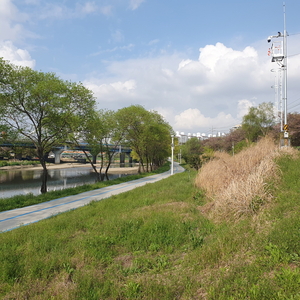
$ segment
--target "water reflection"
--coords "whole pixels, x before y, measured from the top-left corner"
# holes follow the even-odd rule
[[[5,198],[17,195],[31,193],[35,195],[39,195],[42,181],[42,170],[35,170],[17,169],[15,170],[10,170],[0,171],[0,198]],[[49,191],[79,186],[79,185],[95,183],[96,179],[96,175],[90,167],[77,167],[73,168],[57,169],[48,170],[48,181],[47,185]],[[109,180],[127,175],[116,174],[109,174]]]

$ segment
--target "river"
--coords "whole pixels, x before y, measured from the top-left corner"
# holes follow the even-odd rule
[[[42,181],[42,170],[29,169],[23,168],[25,169],[0,170],[0,198],[6,198],[18,195],[22,195],[30,193],[36,195],[40,194],[40,190]],[[96,175],[90,166],[88,167],[78,167],[58,169],[51,169],[47,171],[49,175],[47,185],[49,191],[56,190],[79,186],[79,185],[95,183]],[[109,180],[124,176],[128,174],[109,174]]]

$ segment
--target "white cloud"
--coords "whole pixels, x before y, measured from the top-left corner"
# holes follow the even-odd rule
[[[99,101],[100,106],[103,108],[103,104],[106,109],[108,103],[116,102],[117,103],[122,102],[122,100],[130,99],[134,98],[134,95],[136,87],[136,81],[134,80],[121,81],[102,84],[99,80],[95,79],[91,79],[88,81],[84,81],[84,85],[88,88],[92,90]],[[115,106],[114,109],[118,109]]]
[[[117,30],[115,31],[111,34],[113,42],[118,43],[120,43],[124,41],[124,36],[120,30]]]
[[[130,8],[133,10],[137,9],[145,0],[130,0]]]
[[[86,2],[83,6],[79,7],[79,10],[83,12],[81,13],[88,14],[92,13],[98,10],[97,5],[93,2],[89,2],[91,1],[87,2]]]
[[[151,40],[148,44],[150,46],[157,44],[159,41],[159,39],[153,39],[155,40]]]
[[[27,66],[33,68],[35,65],[35,60],[31,58],[30,54],[27,50],[19,48],[15,46],[16,43],[21,42],[28,37],[32,37],[35,35],[24,29],[22,23],[28,21],[29,17],[27,14],[20,12],[11,0],[1,0],[0,3],[0,57],[4,58],[4,60],[7,60],[14,64],[22,66]]]
[[[223,112],[218,113],[218,115],[214,117],[205,117],[199,109],[192,109],[190,108],[175,116],[175,128],[180,128],[186,130],[192,130],[196,128],[223,128],[230,129],[236,123],[236,119],[231,116],[231,114],[226,114]]]
[[[111,15],[112,11],[112,7],[113,8],[111,5],[107,5],[107,6],[100,7],[100,12],[104,15]]]
[[[23,38],[29,35],[29,32],[26,31],[23,26],[22,23],[29,19],[28,15],[20,12],[11,0],[1,0],[0,3],[0,40],[10,40],[15,41]]]
[[[7,60],[16,65],[25,66],[27,66],[31,68],[34,68],[35,64],[35,60],[32,59],[28,51],[26,50],[20,49],[14,46],[11,41],[8,41],[0,43],[0,57],[2,57],[6,60]]]
[[[128,44],[128,45],[116,47],[109,49],[102,50],[94,53],[90,54],[90,56],[96,56],[100,55],[104,53],[110,53],[118,51],[132,51],[135,46],[136,45],[130,44]]]
[[[99,11],[103,14],[107,15],[109,14],[111,10],[111,6],[107,6],[101,7],[99,8],[95,2],[89,1],[88,1],[83,4],[76,3],[75,7],[72,8],[62,4],[45,3],[45,4],[39,15],[40,20],[41,19],[65,19],[82,18],[86,16],[87,15],[95,13]]]
[[[249,112],[249,108],[257,105],[255,103],[254,101],[250,101],[246,99],[241,99],[243,100],[238,101],[238,111],[237,118],[240,120],[242,120],[243,116],[244,116]]]
[[[270,88],[270,65],[267,56],[261,59],[257,51],[252,47],[247,47],[241,51],[226,47],[224,44],[218,43],[214,45],[208,45],[200,49],[199,59],[195,60],[188,58],[183,58],[181,54],[165,55],[154,58],[143,58],[107,63],[106,78],[88,79],[84,83],[94,91],[99,100],[99,105],[104,108],[114,109],[135,104],[143,105],[147,109],[155,109],[166,117],[176,131],[189,130],[197,132],[213,127],[228,129],[241,122],[242,116],[247,113],[250,106],[264,102],[273,101],[274,97]],[[134,85],[128,85],[132,88],[126,88],[125,82],[134,82]]]
[[[28,4],[32,5],[36,5],[40,4],[40,0],[25,0],[25,3]]]

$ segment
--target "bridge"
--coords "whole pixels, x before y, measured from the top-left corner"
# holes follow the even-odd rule
[[[70,143],[68,143],[68,144],[60,146],[56,146],[51,150],[54,154],[55,156],[54,160],[55,164],[59,164],[60,162],[60,157],[62,152],[68,150],[90,151],[92,150],[88,143],[80,143],[80,144],[76,146]],[[17,147],[21,147],[34,149],[37,147],[31,142],[26,141],[22,141],[14,142],[15,143],[4,141],[6,142],[0,142],[0,147],[6,147],[10,148]],[[120,161],[121,163],[125,161],[125,154],[130,155],[131,151],[132,151],[131,148],[122,146],[116,147],[113,145],[109,145],[110,149],[110,152],[119,153],[120,153]],[[96,161],[96,156],[92,155],[94,164]]]

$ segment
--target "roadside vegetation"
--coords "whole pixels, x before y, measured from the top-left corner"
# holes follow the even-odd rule
[[[0,296],[4,299],[224,299],[300,299],[300,270],[299,218],[300,201],[299,179],[300,161],[298,152],[281,152],[268,141],[262,141],[259,147],[268,149],[256,160],[254,169],[260,169],[269,155],[276,164],[268,176],[263,176],[269,196],[258,201],[254,192],[255,210],[252,201],[243,204],[245,209],[235,209],[233,205],[225,209],[225,214],[220,214],[220,209],[213,210],[219,198],[217,192],[210,192],[208,183],[200,188],[196,185],[203,170],[216,163],[226,164],[231,172],[222,174],[226,177],[225,185],[229,187],[233,181],[239,186],[239,177],[244,183],[251,176],[245,161],[257,156],[259,145],[245,149],[231,159],[218,157],[206,163],[200,173],[193,169],[99,202],[94,202],[82,208],[27,226],[0,235]],[[227,200],[217,205],[225,208],[228,204]],[[236,163],[240,174],[236,174]],[[239,192],[243,195],[244,191],[242,187]]]

